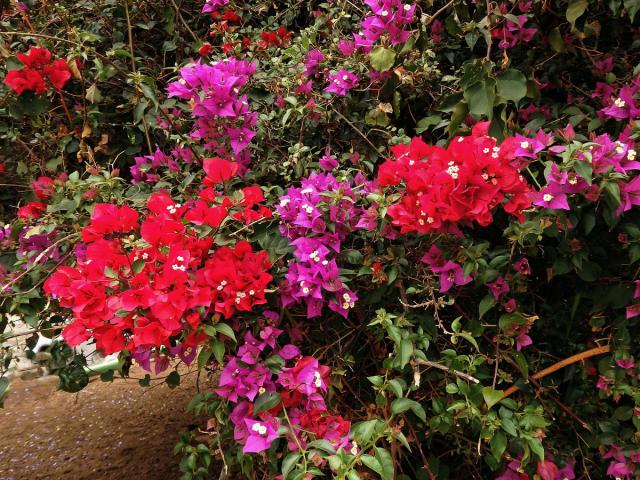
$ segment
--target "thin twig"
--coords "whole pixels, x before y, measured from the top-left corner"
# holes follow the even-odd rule
[[[451,6],[455,1],[456,0],[450,0],[450,1],[438,10],[432,15],[430,17],[424,25],[426,27],[428,27],[437,17]]]
[[[200,40],[191,29],[182,16],[180,12],[180,10],[177,4],[176,4],[174,0],[170,0],[170,1],[174,7],[176,12],[176,15],[178,18],[180,20],[191,35],[194,40],[197,44]]]
[[[480,384],[480,380],[472,376],[460,371],[451,368],[445,365],[439,363],[426,360],[418,359],[414,359],[413,363],[446,371],[458,377],[476,384]]]

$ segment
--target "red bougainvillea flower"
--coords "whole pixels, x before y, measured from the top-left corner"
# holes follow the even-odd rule
[[[43,215],[46,210],[46,204],[39,202],[31,202],[26,205],[18,209],[17,215],[20,220],[26,221],[30,220],[37,219]]]
[[[46,200],[50,198],[53,194],[55,190],[55,184],[53,179],[45,176],[41,176],[35,181],[31,185],[32,188],[37,198],[41,200]]]
[[[34,68],[40,68],[44,67],[50,63],[52,56],[50,51],[45,48],[31,47],[27,54],[16,54],[17,59],[27,67]]]
[[[59,90],[63,88],[66,83],[71,77],[71,72],[66,61],[62,59],[58,59],[50,65],[44,67],[43,70],[44,73],[51,83],[53,87]]]
[[[514,155],[496,144],[496,140],[486,135],[486,122],[480,122],[473,127],[472,135],[465,137],[456,137],[447,148],[426,145],[420,138],[414,138],[409,145],[399,145],[391,148],[393,158],[386,161],[379,169],[378,180],[381,186],[403,186],[401,200],[387,209],[394,225],[400,227],[402,233],[416,231],[420,233],[439,232],[458,232],[460,225],[471,225],[475,222],[482,226],[488,226],[493,220],[493,212],[501,203],[506,212],[522,219],[522,210],[530,206],[529,186],[512,162]]]
[[[12,70],[8,72],[3,82],[18,95],[22,95],[23,91],[33,91],[37,94],[42,94],[47,92],[47,87],[43,78],[39,71],[26,68],[21,70]]]
[[[199,54],[204,57],[209,56],[212,51],[212,46],[210,43],[206,42],[204,43],[203,43],[199,49]]]
[[[204,159],[203,166],[206,176],[203,182],[206,186],[213,186],[229,179],[235,175],[238,169],[237,163],[231,162],[217,157],[213,158]]]
[[[25,67],[19,70],[12,70],[8,72],[3,82],[18,95],[22,95],[25,91],[32,91],[36,94],[42,94],[47,92],[47,87],[45,79],[48,79],[51,85],[56,89],[62,89],[66,83],[71,77],[71,71],[67,63],[64,59],[59,59],[52,62],[52,56],[50,51],[45,48],[31,47],[27,54],[17,54],[16,57]]]

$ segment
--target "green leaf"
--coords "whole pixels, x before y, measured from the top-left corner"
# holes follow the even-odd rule
[[[282,477],[286,480],[288,475],[295,466],[297,462],[301,455],[296,452],[288,454],[285,458],[282,463]]]
[[[408,398],[404,397],[395,400],[392,402],[391,409],[392,413],[398,414],[411,410],[419,418],[423,421],[426,421],[426,414],[423,407],[417,402]]]
[[[180,385],[180,374],[176,371],[174,371],[169,374],[165,380],[165,381],[169,387],[169,388],[173,389]]]
[[[267,392],[257,397],[253,410],[255,415],[263,411],[269,410],[277,405],[281,402],[281,396],[276,392]]]
[[[564,43],[562,36],[558,27],[557,27],[550,31],[549,36],[549,42],[554,51],[558,53],[562,53],[562,52],[566,51],[566,46]]]
[[[376,447],[376,457],[382,468],[381,476],[382,480],[394,480],[395,472],[393,460],[390,454],[387,450],[382,448]]]
[[[214,339],[212,343],[212,349],[214,357],[218,363],[222,363],[224,359],[224,356],[225,346],[223,342],[217,339]]]
[[[4,408],[4,401],[9,391],[9,382],[8,378],[4,377],[0,377],[0,408]]]
[[[307,444],[307,448],[315,448],[323,451],[330,454],[335,454],[336,451],[332,444],[327,440],[323,439],[319,439],[311,442]]]
[[[498,95],[508,100],[515,102],[517,102],[526,96],[527,92],[527,80],[523,73],[515,69],[509,69],[497,75],[497,91]]]
[[[101,102],[102,98],[103,98],[100,90],[98,89],[97,84],[93,83],[89,88],[87,88],[85,95],[86,100],[90,102],[92,104],[97,104]]]
[[[400,356],[400,369],[404,368],[408,363],[414,350],[413,343],[409,340],[405,339],[401,341],[400,346],[399,352]]]
[[[585,13],[588,4],[588,0],[571,0],[567,9],[566,14],[567,19],[571,25],[572,29],[574,29],[576,20]]]
[[[492,117],[496,86],[494,80],[490,79],[485,79],[472,85],[464,90],[464,97],[468,105],[470,113],[477,116],[487,116],[488,118]]]
[[[203,368],[209,361],[214,351],[210,348],[202,348],[198,354],[197,363],[199,369]]]
[[[136,274],[140,273],[144,268],[145,264],[144,260],[140,259],[133,261],[132,267],[133,273]]]
[[[355,438],[359,444],[363,444],[368,443],[373,435],[378,424],[379,420],[373,419],[374,420],[362,421],[354,424],[351,430],[353,438]]]
[[[236,339],[235,334],[232,328],[227,324],[223,323],[220,323],[215,325],[215,329],[220,333],[228,337],[234,341],[236,343]]]
[[[372,67],[379,72],[383,72],[388,70],[394,65],[395,61],[396,55],[395,51],[386,48],[381,46],[377,46],[370,52],[369,56]]]
[[[503,392],[499,390],[495,390],[490,387],[483,387],[482,390],[482,394],[486,404],[490,408],[501,400],[503,395]]]
[[[427,130],[432,126],[438,125],[442,120],[441,115],[430,115],[430,116],[423,118],[417,122],[415,129],[415,134],[420,134]]]
[[[492,439],[490,443],[491,451],[494,458],[499,462],[505,450],[507,445],[507,439],[505,434],[501,431],[497,431]]]
[[[486,296],[480,301],[479,308],[479,317],[480,319],[492,308],[496,305],[496,301],[493,295],[490,294]]]
[[[640,9],[640,1],[638,0],[623,0],[623,5],[629,16],[630,22],[634,22],[635,17],[638,12]]]
[[[586,161],[578,160],[574,166],[575,170],[590,186],[592,182],[593,168]]]
[[[544,448],[543,448],[541,440],[537,438],[529,438],[528,437],[527,442],[534,454],[538,457],[540,461],[544,461]]]
[[[143,378],[138,381],[139,385],[143,387],[148,387],[150,384],[151,376],[148,374],[146,374]]]
[[[382,466],[377,458],[370,455],[362,455],[360,458],[363,464],[380,475],[382,476],[383,472]]]

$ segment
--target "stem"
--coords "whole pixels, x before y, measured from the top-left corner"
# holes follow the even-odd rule
[[[301,454],[303,461],[305,474],[307,472],[307,468],[306,451],[302,446],[298,438],[294,428],[290,420],[286,409],[283,404],[283,412],[287,421],[295,442]]]
[[[480,380],[463,372],[453,369],[441,364],[434,362],[426,360],[418,359],[414,359],[414,364],[422,365],[439,369],[453,374],[463,379],[471,382],[476,384],[480,384]]]
[[[607,353],[610,351],[610,345],[607,345],[587,350],[567,358],[556,363],[551,366],[536,373],[530,376],[533,380],[537,380],[549,375],[569,365],[573,364],[591,357]],[[517,386],[512,384],[503,394],[502,399],[506,398],[521,389]]]
[[[72,126],[73,120],[70,112],[68,108],[65,100],[61,90],[58,90],[58,92],[61,102],[63,108],[67,117],[69,124],[70,129]]]
[[[135,59],[133,40],[132,28],[129,11],[128,0],[125,0],[124,2],[127,25],[129,49],[131,56],[131,64],[132,72],[134,75],[134,84],[136,92],[136,96],[139,98],[140,90],[138,86],[138,79],[135,74],[137,73]],[[153,155],[153,150],[152,143],[150,138],[148,125],[145,118],[144,112],[142,116],[142,121],[147,145],[150,155]]]

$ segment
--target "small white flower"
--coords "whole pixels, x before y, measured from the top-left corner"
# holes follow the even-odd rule
[[[357,455],[358,451],[358,446],[355,440],[352,443],[352,448],[351,446],[350,453],[353,455]]]
[[[419,225],[423,226],[425,223],[426,222],[422,219],[419,219],[418,221]]]
[[[347,80],[349,79],[348,75],[344,75],[342,78],[342,80],[346,81]]]
[[[457,141],[459,142],[463,142],[464,141],[463,137],[458,137]]]
[[[490,152],[490,149],[488,148],[484,148],[483,150],[483,154],[484,153],[486,154]]]
[[[405,4],[403,8],[404,8],[405,12],[406,11],[412,10],[410,9],[412,8],[410,4]]]
[[[629,149],[627,153],[627,159],[631,161],[635,160],[637,152],[633,149]]]
[[[318,388],[320,388],[322,386],[322,382],[320,373],[317,371],[315,372],[314,373],[314,385]]]
[[[184,257],[180,256],[178,256],[177,259],[177,261],[182,262],[184,262]]]
[[[620,98],[618,98],[614,101],[614,105],[619,108],[624,108],[626,104],[626,102]]]
[[[530,145],[528,141],[524,141],[520,143],[520,147],[524,149],[528,149]]]
[[[433,224],[435,220],[434,221],[433,217],[429,217],[425,220],[427,220],[427,223],[432,224]]]
[[[387,10],[383,10],[380,14],[382,14],[380,15],[384,17],[388,16],[389,12]]]
[[[543,201],[546,202],[551,202],[554,198],[554,196],[548,193],[547,193],[543,195]]]

